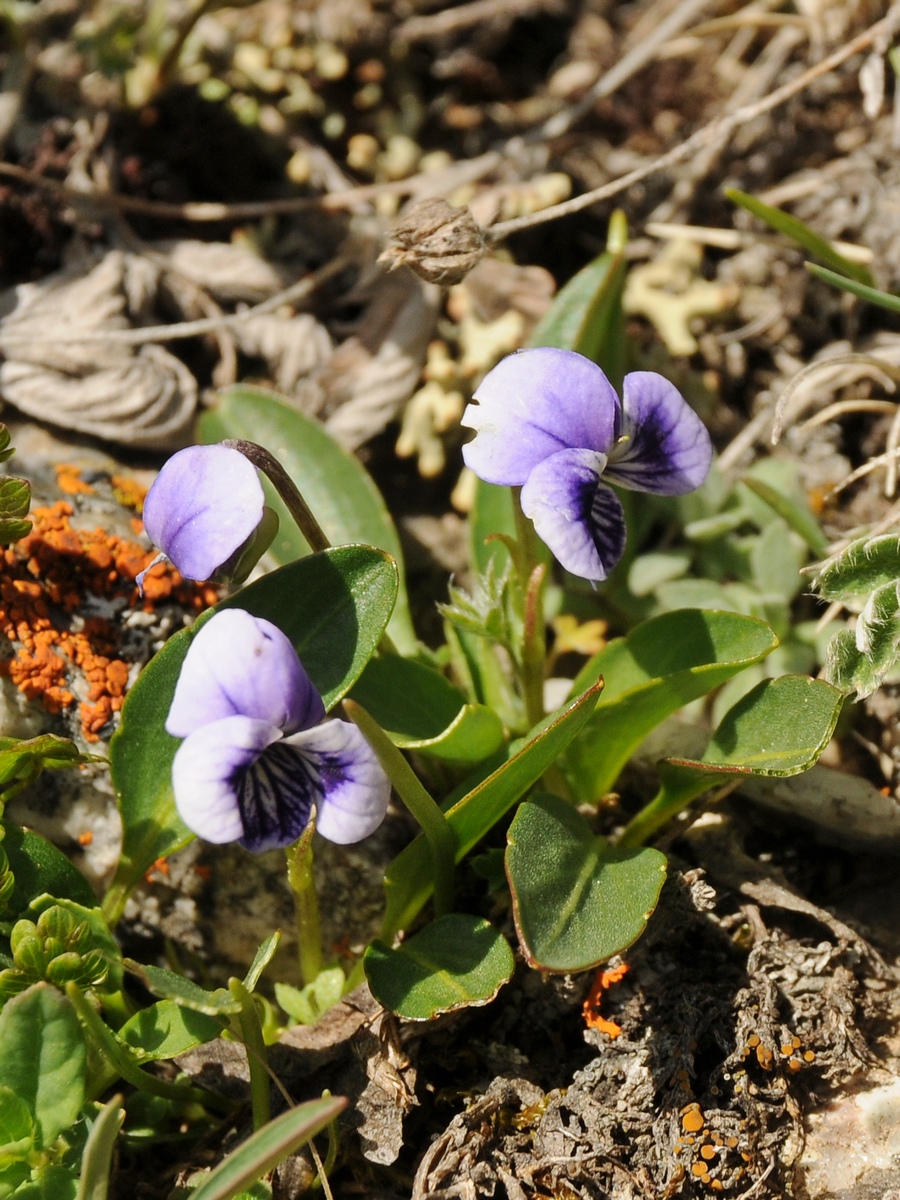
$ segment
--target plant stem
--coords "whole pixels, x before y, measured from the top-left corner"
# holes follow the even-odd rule
[[[271,1118],[270,1083],[267,1068],[267,1053],[257,1008],[252,996],[241,980],[233,977],[229,981],[229,989],[232,995],[241,1005],[241,1011],[234,1016],[238,1034],[246,1049],[250,1080],[251,1100],[254,1130],[260,1130]]]
[[[518,563],[523,602],[524,628],[521,662],[522,685],[529,724],[533,728],[545,715],[543,694],[546,650],[546,638],[543,605],[543,584],[546,568],[538,559],[536,535],[533,526],[521,510],[520,489],[516,487],[513,491],[516,527],[519,549]]]
[[[421,827],[430,847],[435,881],[434,892],[435,915],[439,917],[451,913],[453,904],[456,845],[454,836],[441,809],[419,780],[400,751],[366,710],[352,700],[344,700],[344,707],[347,714],[365,736],[399,796]]]
[[[263,447],[255,443],[241,439],[227,439],[220,444],[238,451],[267,476],[285,504],[298,527],[314,552],[330,548],[330,543],[299,490],[273,455]]]
[[[662,827],[692,803],[709,785],[701,782],[690,794],[680,791],[673,795],[664,789],[632,818],[615,845],[624,848],[633,848],[642,846]],[[741,778],[730,780],[711,794],[708,798],[704,807],[708,807],[722,800],[739,786]]]
[[[302,981],[304,985],[312,983],[322,971],[323,963],[319,914],[313,868],[313,846],[314,821],[310,821],[300,838],[286,849],[289,884],[294,895],[297,927],[299,960]]]

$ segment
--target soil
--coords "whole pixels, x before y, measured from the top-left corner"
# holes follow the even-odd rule
[[[836,492],[848,474],[893,444],[893,411],[843,408],[815,427],[801,421],[832,402],[892,399],[893,376],[869,360],[900,364],[898,317],[852,300],[807,273],[802,252],[729,203],[722,189],[733,186],[785,207],[868,264],[881,286],[897,289],[898,126],[885,50],[896,30],[859,38],[890,9],[881,0],[749,4],[660,0],[485,0],[442,8],[420,0],[271,0],[206,10],[176,54],[173,33],[186,27],[192,5],[39,0],[0,17],[0,316],[9,317],[31,285],[83,278],[117,251],[118,328],[218,317],[270,298],[299,278],[312,281],[252,335],[237,322],[184,340],[158,336],[180,365],[153,360],[160,377],[141,376],[150,401],[175,389],[158,428],[126,408],[110,410],[104,449],[126,471],[154,466],[190,436],[194,378],[201,405],[236,378],[273,384],[363,456],[402,527],[419,632],[433,639],[448,572],[466,573],[464,517],[456,507],[460,437],[449,395],[525,340],[553,292],[603,249],[613,208],[626,211],[633,265],[663,262],[662,302],[627,322],[634,362],[660,365],[701,403],[728,471],[773,453],[791,458],[832,542],[897,523],[883,468]],[[900,1196],[900,924],[897,837],[835,835],[811,814],[774,813],[739,795],[667,837],[671,876],[644,938],[600,977],[544,977],[522,966],[494,1003],[416,1026],[383,1014],[362,987],[316,1025],[288,1031],[271,1064],[294,1101],[330,1091],[351,1097],[331,1186],[334,1197],[663,1199],[711,1196],[853,1200]],[[640,167],[645,176],[587,208],[500,238],[475,272],[452,290],[374,265],[407,198],[450,197],[486,228],[613,182]],[[860,705],[828,761],[867,780],[893,804],[900,779],[899,688],[890,684]],[[39,363],[49,377],[30,391],[0,375],[8,419],[66,428],[44,451],[52,463],[91,450],[97,430],[75,405],[61,421],[62,384],[91,376],[83,360]],[[122,1156],[114,1196],[164,1197],[192,1168],[214,1162],[246,1128],[245,1110],[230,1130],[182,1158],[177,1145]],[[210,961],[222,912],[200,897],[198,927],[186,931],[170,913],[188,893],[162,879],[129,933],[139,959],[168,936]],[[431,411],[406,458],[394,451],[411,397],[440,376],[439,356],[451,364],[447,420]],[[179,1062],[201,1082],[244,1096],[245,1067],[234,1045],[220,1042]],[[793,394],[780,447],[769,444],[776,400],[806,365],[851,350],[870,359],[825,369]],[[661,169],[651,165],[715,118],[759,101],[760,112]],[[857,39],[860,47],[772,108],[764,99]],[[278,1171],[275,1196],[301,1196],[314,1171],[301,1154]],[[687,277],[666,266],[666,246],[689,244]],[[339,863],[342,903],[352,903],[356,862]],[[252,248],[271,274],[252,280],[238,254]],[[501,927],[513,927],[497,898],[478,897]],[[195,249],[197,241],[222,247],[221,268]],[[22,353],[0,336],[4,370]],[[64,301],[49,325],[68,320]]]

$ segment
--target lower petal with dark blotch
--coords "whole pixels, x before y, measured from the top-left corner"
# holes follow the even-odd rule
[[[537,532],[563,567],[579,577],[592,581],[604,580],[622,555],[626,535],[623,509],[616,495],[599,480],[606,463],[606,456],[587,450],[566,450],[553,455],[533,469],[524,486],[521,495],[522,510],[533,522]]]
[[[317,813],[316,827],[320,835],[341,845],[356,842],[370,835],[383,822],[390,796],[390,783],[371,748],[357,728],[348,722],[333,720],[287,738],[281,745],[307,761],[310,770],[318,780]]]
[[[176,753],[172,769],[172,782],[177,809],[183,821],[193,832],[213,843],[231,842],[242,838],[245,832],[239,801],[239,788],[245,775],[268,747],[281,738],[281,730],[266,722],[238,715],[226,717],[202,726],[187,736]]]
[[[317,762],[283,740],[271,744],[243,774],[237,785],[238,800],[243,828],[242,846],[250,851],[258,852],[290,845],[298,839],[308,825],[313,805],[318,804],[322,796],[322,785]]]

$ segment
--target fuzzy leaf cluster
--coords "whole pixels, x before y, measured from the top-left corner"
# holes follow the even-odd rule
[[[900,664],[900,539],[895,534],[859,539],[825,562],[817,572],[813,586],[824,599],[856,607],[862,604],[854,630],[841,630],[833,638],[828,647],[824,668],[825,679],[845,691],[855,691],[861,698],[871,695]]]

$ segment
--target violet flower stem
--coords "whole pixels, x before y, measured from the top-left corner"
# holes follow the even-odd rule
[[[455,838],[442,810],[417,777],[401,752],[366,710],[352,700],[344,700],[345,713],[358,727],[372,748],[398,795],[421,827],[431,852],[434,881],[434,909],[437,917],[451,913],[453,904],[456,851]]]
[[[227,439],[220,444],[238,451],[267,476],[285,504],[298,527],[314,552],[329,549],[331,544],[299,490],[274,456],[263,447],[253,442],[240,439]]]
[[[520,500],[521,488],[514,488],[514,508],[519,551],[520,584],[523,596],[524,628],[521,658],[521,672],[523,692],[529,726],[534,727],[545,715],[543,694],[546,651],[546,638],[543,605],[543,585],[545,570],[538,558],[535,532],[531,523],[522,512]]]
[[[260,1130],[271,1118],[270,1085],[267,1067],[267,1053],[258,1011],[252,995],[242,981],[233,977],[229,981],[229,989],[234,999],[241,1004],[241,1010],[234,1016],[238,1034],[246,1049],[250,1080],[251,1101],[254,1130]]]
[[[311,984],[321,972],[323,965],[320,922],[313,868],[313,845],[314,822],[310,821],[300,838],[286,849],[289,886],[294,894],[298,941],[298,951],[302,984]]]

